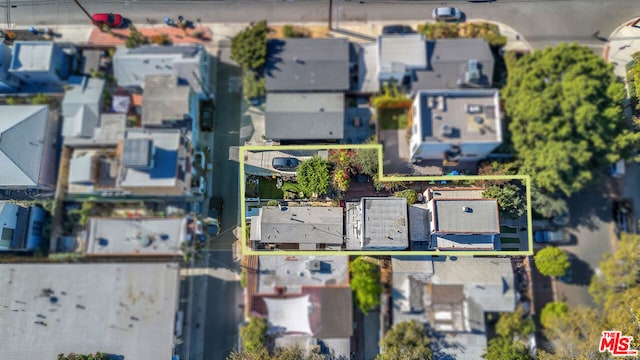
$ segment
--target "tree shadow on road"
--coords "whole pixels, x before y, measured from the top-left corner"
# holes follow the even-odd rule
[[[570,223],[571,227],[584,226],[589,230],[593,231],[598,229],[598,225],[594,219],[597,219],[604,223],[612,222],[612,214],[611,207],[612,201],[616,198],[617,186],[614,179],[602,177],[593,184],[573,195],[568,202],[572,219]]]

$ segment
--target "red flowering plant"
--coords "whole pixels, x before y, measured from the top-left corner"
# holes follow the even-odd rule
[[[333,169],[331,174],[332,184],[336,190],[344,192],[348,189],[352,176],[357,174],[360,170],[360,168],[355,159],[356,154],[355,151],[348,149],[338,149],[334,150],[329,150],[328,159],[331,164]]]

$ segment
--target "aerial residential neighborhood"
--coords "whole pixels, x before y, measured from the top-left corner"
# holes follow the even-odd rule
[[[0,6],[0,327],[1,360],[219,360],[604,359],[616,356],[637,357],[640,345],[640,3],[620,0],[613,7],[590,1],[392,1],[296,0],[278,2],[198,1],[51,2],[10,0]]]

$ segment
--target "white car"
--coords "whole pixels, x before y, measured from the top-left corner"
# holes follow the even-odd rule
[[[207,194],[207,182],[205,177],[204,176],[200,176],[199,183],[199,192],[202,194]]]
[[[439,21],[457,21],[461,19],[462,15],[461,11],[457,8],[449,7],[438,7],[433,10],[432,16],[434,20]]]

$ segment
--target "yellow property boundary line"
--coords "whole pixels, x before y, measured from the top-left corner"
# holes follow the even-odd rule
[[[383,157],[381,144],[361,145],[341,145],[297,145],[251,146],[241,146],[239,150],[240,170],[239,174],[240,186],[240,197],[241,225],[242,229],[241,238],[243,256],[250,255],[262,255],[317,256],[379,255],[386,256],[392,255],[403,256],[409,255],[422,256],[428,255],[435,256],[524,256],[533,255],[533,242],[530,175],[489,175],[485,176],[475,175],[414,176],[384,176],[383,171]],[[439,181],[446,180],[450,181],[471,180],[519,180],[524,182],[526,190],[528,251],[467,251],[463,250],[451,251],[351,251],[322,250],[308,251],[289,250],[285,251],[253,251],[247,246],[245,237],[247,226],[245,196],[245,151],[283,151],[310,150],[319,151],[336,149],[345,150],[368,149],[378,150],[378,168],[380,181]]]

